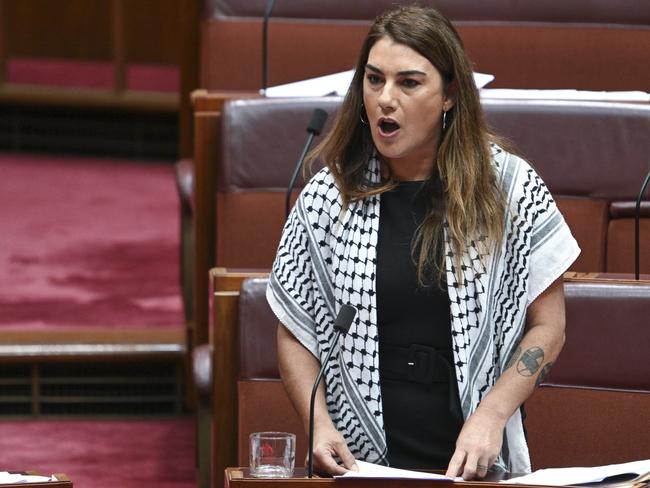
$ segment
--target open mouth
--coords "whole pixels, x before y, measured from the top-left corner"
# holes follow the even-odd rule
[[[379,124],[379,128],[382,135],[390,135],[399,130],[400,126],[398,123],[390,119],[382,119]]]

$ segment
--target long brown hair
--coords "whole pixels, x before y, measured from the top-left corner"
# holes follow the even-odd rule
[[[432,8],[405,6],[388,10],[376,18],[363,44],[351,85],[339,110],[333,128],[311,155],[312,159],[321,158],[329,168],[337,182],[345,204],[390,190],[397,185],[386,162],[380,160],[383,175],[390,175],[377,185],[370,185],[365,177],[368,161],[374,149],[370,128],[359,119],[367,116],[362,108],[365,68],[371,48],[379,39],[386,38],[409,47],[429,60],[442,76],[445,93],[456,101],[446,115],[446,128],[441,135],[435,170],[422,190],[428,203],[428,212],[415,234],[412,244],[412,254],[417,266],[418,281],[423,285],[437,281],[442,284],[445,273],[442,224],[446,225],[449,244],[455,256],[454,264],[457,277],[461,278],[460,258],[472,240],[481,247],[481,255],[503,237],[505,198],[498,184],[491,160],[490,143],[498,140],[487,128],[481,107],[479,94],[473,79],[472,68],[459,35],[449,20]]]

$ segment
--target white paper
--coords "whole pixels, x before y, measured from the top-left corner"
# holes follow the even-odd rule
[[[517,99],[550,100],[571,100],[596,101],[637,102],[650,102],[650,94],[642,91],[592,91],[560,89],[554,90],[512,89],[485,89],[481,91],[481,97],[488,99]]]
[[[481,90],[491,82],[495,79],[494,75],[476,72],[473,73],[475,83],[478,89]]]
[[[45,482],[52,481],[50,477],[31,475],[26,475],[6,472],[6,471],[0,472],[0,484],[25,483],[30,483]]]
[[[650,472],[650,459],[644,460],[627,463],[586,468],[577,467],[569,468],[553,468],[538,470],[531,474],[502,481],[500,483],[511,484],[547,485],[561,486],[604,481],[605,478],[622,474],[633,473],[639,476],[644,474]]]
[[[354,70],[351,70],[333,74],[267,88],[265,95],[268,97],[314,97],[330,95],[337,95],[341,96],[345,95],[354,75]]]
[[[316,97],[332,95],[344,96],[347,92],[348,88],[352,81],[354,74],[354,70],[350,70],[342,72],[276,86],[267,88],[265,95],[268,97]],[[495,79],[493,75],[480,73],[474,73],[474,77],[476,85],[480,89]]]
[[[403,479],[449,480],[455,479],[443,475],[393,468],[361,461],[357,460],[356,463],[359,469],[358,473],[354,471],[349,471],[340,476],[335,476],[335,478],[380,478]],[[457,478],[454,480],[459,481],[463,478]]]

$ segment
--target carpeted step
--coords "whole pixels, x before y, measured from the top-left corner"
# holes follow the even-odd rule
[[[65,473],[77,488],[195,488],[195,445],[194,424],[192,418],[173,418],[162,420],[78,421],[64,420],[0,422],[0,470],[13,471],[31,470],[44,474]]]

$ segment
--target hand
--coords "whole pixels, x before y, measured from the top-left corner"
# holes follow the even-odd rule
[[[486,408],[479,407],[469,418],[465,423],[456,442],[456,449],[450,461],[446,475],[452,477],[462,476],[463,480],[471,480],[477,478],[484,478],[499,454],[502,446],[504,428],[507,419],[503,419],[499,414]]]
[[[332,426],[315,429],[314,438],[313,458],[314,470],[331,475],[341,475],[350,470],[358,471],[355,459],[348,447],[342,435]],[[334,456],[338,456],[343,464],[339,465],[335,460]]]

